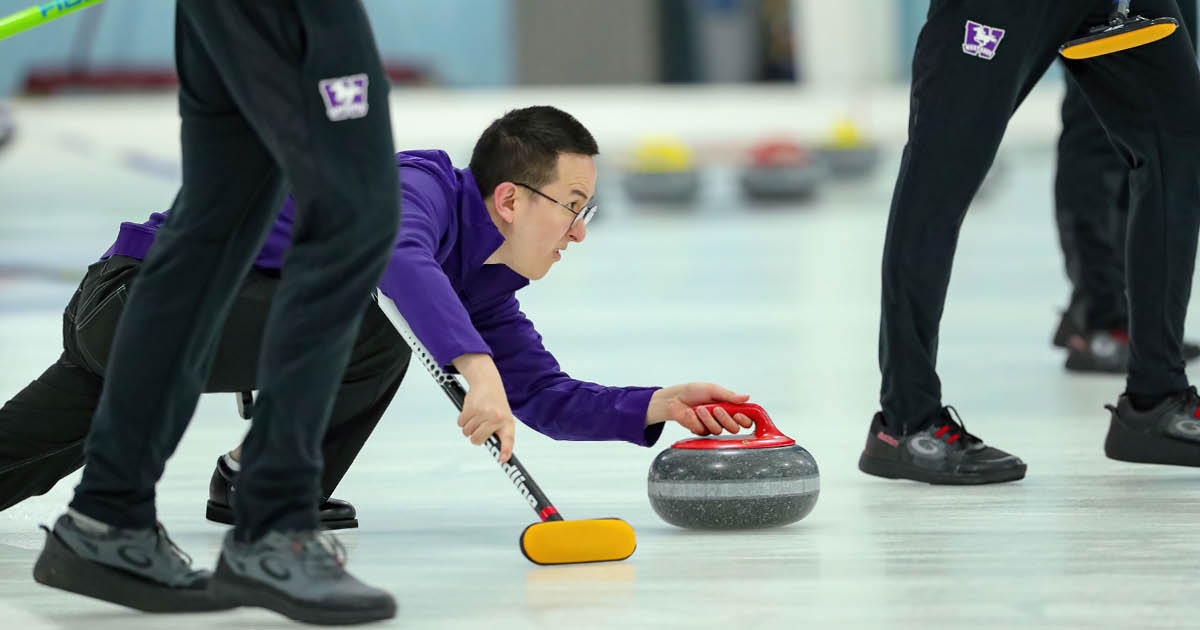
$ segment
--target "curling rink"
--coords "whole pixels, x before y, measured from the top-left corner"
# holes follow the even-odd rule
[[[939,366],[947,402],[957,407],[971,432],[1027,461],[1028,478],[1005,485],[958,488],[873,479],[855,469],[878,393],[876,354],[880,259],[887,208],[903,142],[904,90],[877,96],[868,115],[884,146],[881,168],[863,181],[830,182],[806,205],[745,203],[730,164],[708,166],[694,207],[641,207],[622,197],[616,158],[637,127],[659,124],[684,105],[678,92],[655,91],[643,112],[585,92],[504,91],[503,96],[394,93],[392,112],[398,148],[445,148],[464,165],[475,135],[507,106],[557,104],[591,127],[608,159],[600,164],[599,214],[583,244],[573,244],[548,276],[517,296],[568,374],[612,385],[665,385],[704,379],[750,394],[821,466],[821,496],[810,517],[785,528],[711,534],[674,528],[655,516],[646,497],[646,471],[656,453],[687,434],[672,424],[655,447],[555,442],[519,426],[515,451],[566,518],[620,516],[636,528],[639,549],[625,562],[559,567],[532,566],[517,549],[517,536],[535,517],[483,451],[460,437],[451,404],[417,363],[336,495],[355,504],[362,528],[337,534],[349,550],[349,569],[395,594],[401,608],[391,627],[505,630],[521,628],[1140,628],[1194,627],[1200,617],[1200,470],[1127,464],[1106,460],[1101,447],[1121,377],[1068,375],[1049,339],[1067,295],[1051,205],[1054,127],[1018,122],[1001,155],[1006,167],[966,217],[943,324]],[[0,156],[0,397],[10,398],[55,359],[61,349],[61,312],[87,266],[109,246],[121,223],[167,207],[178,183],[178,143],[171,95],[14,102],[18,136]],[[43,537],[36,525],[53,521],[68,499],[78,473],[52,490],[0,514],[0,621],[12,629],[282,628],[293,623],[266,610],[246,609],[205,615],[149,616],[35,585],[30,572]],[[231,394],[206,395],[158,490],[159,515],[176,542],[206,568],[214,564],[224,529],[202,519],[215,457],[236,444],[245,428]],[[817,134],[823,103],[804,103],[789,120],[787,93],[738,98],[719,91],[679,123],[684,138],[715,148],[773,124]],[[751,121],[703,120],[740,100],[766,108]],[[1035,93],[1031,106],[1052,119],[1057,93]],[[1200,336],[1193,317],[1188,338]]]

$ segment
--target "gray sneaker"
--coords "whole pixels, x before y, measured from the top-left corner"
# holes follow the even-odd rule
[[[1189,388],[1163,401],[1153,409],[1142,411],[1135,410],[1127,395],[1120,396],[1116,406],[1105,406],[1111,413],[1110,427],[1105,442],[1105,453],[1111,459],[1132,462],[1187,466],[1200,466],[1200,399],[1194,387]]]
[[[83,526],[69,513],[58,518],[52,530],[42,526],[46,533],[46,544],[35,565],[33,575],[38,583],[148,612],[197,612],[229,609],[230,604],[213,599],[207,588],[211,576],[208,571],[191,569],[191,559],[172,542],[162,526],[141,530],[110,527],[80,516]]]
[[[231,530],[226,535],[220,557],[210,587],[216,597],[236,604],[267,608],[297,621],[329,625],[354,624],[393,618],[396,613],[396,602],[389,593],[362,583],[344,570],[345,551],[335,537],[314,531],[282,533],[274,530],[253,543],[237,543]]]

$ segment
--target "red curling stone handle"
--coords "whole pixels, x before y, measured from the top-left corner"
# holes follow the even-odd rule
[[[715,403],[693,407],[694,410],[705,409],[711,412],[719,407],[731,415],[741,413],[751,418],[755,425],[755,433],[753,438],[740,439],[736,436],[705,438],[695,438],[678,442],[674,446],[678,448],[755,448],[793,445],[796,441],[779,431],[765,410],[760,405],[749,403],[740,404],[726,403]]]

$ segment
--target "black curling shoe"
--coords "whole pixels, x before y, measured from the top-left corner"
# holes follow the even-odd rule
[[[232,495],[235,489],[234,483],[237,473],[231,469],[222,455],[218,460],[210,482],[209,488],[210,496],[206,508],[206,517],[209,521],[230,525],[234,524],[232,504]],[[319,523],[322,529],[331,530],[357,528],[356,510],[350,502],[332,498],[323,498],[318,508]]]
[[[892,479],[908,479],[932,484],[949,485],[968,485],[1007,482],[1022,479],[1026,472],[1026,465],[1020,458],[998,449],[985,445],[982,440],[968,433],[960,420],[951,415],[952,407],[945,407],[937,411],[932,422],[922,429],[905,433],[887,425],[882,413],[876,413],[872,421],[866,445],[859,461],[859,469],[867,474]]]
[[[1135,409],[1126,395],[1120,396],[1116,406],[1105,406],[1111,413],[1110,427],[1105,442],[1105,453],[1111,459],[1130,462],[1200,467],[1200,400],[1195,387],[1191,387],[1164,400],[1151,409],[1142,412]]]

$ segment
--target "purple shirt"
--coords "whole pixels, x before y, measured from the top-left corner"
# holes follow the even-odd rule
[[[396,154],[401,190],[402,219],[392,255],[379,284],[436,360],[444,366],[466,352],[491,354],[501,375],[513,413],[532,429],[558,440],[620,440],[650,447],[658,439],[664,424],[644,426],[649,399],[657,387],[609,387],[570,378],[542,344],[541,337],[521,311],[514,293],[530,282],[504,265],[483,263],[504,241],[492,221],[470,171],[455,168],[443,151],[407,151]],[[104,256],[121,255],[143,259],[166,215],[154,212],[145,224],[123,223],[117,240]],[[264,269],[279,269],[290,241],[295,202],[289,195],[254,265]]]

